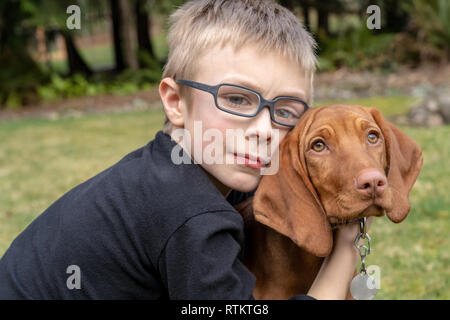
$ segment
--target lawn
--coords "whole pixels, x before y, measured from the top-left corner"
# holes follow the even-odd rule
[[[39,119],[23,119],[0,122],[0,257],[14,238],[37,216],[65,192],[116,162],[128,153],[150,141],[161,127],[164,118],[161,110],[146,110],[116,114],[88,115],[77,118],[65,118],[57,120]],[[396,225],[384,218],[375,219],[370,231],[372,238],[372,254],[366,258],[367,265],[377,265],[381,271],[381,286],[377,299],[450,299],[449,242],[450,219],[449,215],[450,207],[450,168],[447,162],[450,157],[450,125],[433,129],[401,127],[422,146],[424,157],[424,166],[417,182],[410,195],[412,209],[409,216],[403,223]],[[411,107],[413,99],[405,97],[376,97],[349,102],[377,106],[387,115],[399,114]],[[326,101],[315,105],[330,103]]]

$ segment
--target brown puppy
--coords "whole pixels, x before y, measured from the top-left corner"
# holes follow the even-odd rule
[[[333,245],[333,229],[345,223],[351,223],[364,216],[381,216],[385,214],[395,223],[401,222],[409,212],[409,193],[422,167],[422,157],[420,148],[414,141],[392,124],[386,121],[377,109],[343,105],[333,105],[308,110],[297,125],[280,144],[279,155],[279,170],[277,174],[263,176],[254,197],[236,206],[246,220],[246,233],[245,264],[256,275],[255,299],[287,299],[297,294],[307,293],[319,270],[324,257],[331,252]]]

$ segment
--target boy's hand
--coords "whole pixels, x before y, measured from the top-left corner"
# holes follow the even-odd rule
[[[334,239],[335,243],[332,251],[330,255],[326,257],[317,276],[307,294],[317,299],[345,299],[349,290],[350,284],[355,272],[358,260],[358,252],[354,244],[355,239],[360,231],[360,226],[358,222],[353,224],[344,226],[337,230]],[[374,217],[368,217],[366,224],[367,231]]]
[[[338,246],[346,246],[350,245],[354,247],[354,242],[356,238],[356,237],[360,231],[360,226],[359,222],[357,223],[350,224],[342,227],[337,230],[335,236],[335,245],[333,250]],[[368,231],[373,219],[373,217],[372,216],[367,218],[366,223],[366,232],[369,232]]]

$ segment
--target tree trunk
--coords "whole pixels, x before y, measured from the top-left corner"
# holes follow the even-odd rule
[[[409,20],[408,14],[406,12],[401,6],[400,2],[393,0],[385,0],[384,3],[385,10],[381,12],[386,12],[386,22],[382,29],[386,32],[401,32],[406,27]]]
[[[281,0],[279,1],[280,5],[281,5],[286,8],[290,10],[291,11],[293,11],[295,6],[295,5],[292,0]]]
[[[138,48],[139,51],[143,51],[148,53],[151,59],[155,59],[155,56],[152,44],[151,45],[149,29],[150,25],[150,18],[149,14],[146,10],[145,6],[146,0],[137,0],[136,3],[137,30]]]
[[[328,11],[323,8],[318,7],[317,9],[318,15],[318,34],[324,36],[329,36],[330,32],[329,34],[328,14]]]
[[[122,50],[120,33],[121,27],[121,15],[120,8],[118,0],[110,0],[111,17],[112,23],[113,44],[114,48],[115,60],[115,69],[119,72],[125,69],[125,63],[123,54]]]
[[[302,6],[303,22],[305,27],[308,31],[312,30],[310,28],[309,9],[309,5],[305,3],[302,3],[301,8]]]
[[[134,12],[135,12],[133,5],[134,1],[126,0],[119,0],[119,4],[121,11],[121,25],[120,36],[124,59],[126,68],[134,69],[138,69],[137,49],[136,28]]]
[[[70,33],[65,31],[60,31],[63,37],[65,42],[67,54],[67,58],[69,69],[69,75],[72,75],[76,73],[81,73],[85,75],[91,75],[92,71],[79,53],[76,47],[72,37]]]

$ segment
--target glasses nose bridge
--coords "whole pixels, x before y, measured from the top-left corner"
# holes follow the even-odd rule
[[[271,100],[268,100],[264,98],[260,95],[259,96],[260,101],[257,113],[258,114],[266,107],[270,108],[269,109],[269,112],[271,116],[272,117],[274,109],[275,102]]]

